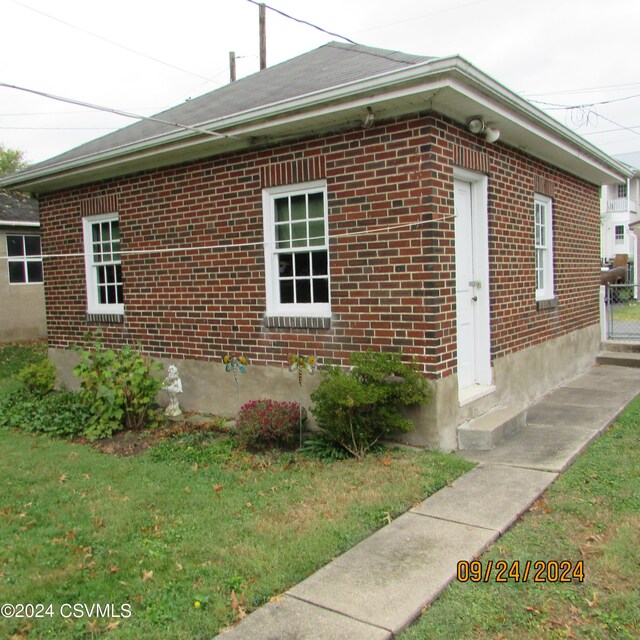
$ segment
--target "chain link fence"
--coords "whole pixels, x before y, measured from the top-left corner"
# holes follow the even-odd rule
[[[607,330],[607,335],[609,339],[640,340],[640,305],[638,285],[628,284],[609,284],[606,288],[605,299]]]

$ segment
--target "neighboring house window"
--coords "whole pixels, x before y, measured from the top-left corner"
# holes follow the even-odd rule
[[[624,225],[616,225],[615,228],[615,243],[618,244],[624,244],[625,238],[625,229]]]
[[[626,198],[627,196],[627,184],[618,184],[617,187],[617,198]]]
[[[118,216],[113,214],[89,217],[83,219],[84,231],[84,241],[88,313],[124,313],[122,275],[120,249],[120,237]]]
[[[554,297],[552,218],[552,202],[550,198],[535,193],[534,201],[535,211],[535,263],[536,285],[536,300],[548,300]]]
[[[35,235],[6,235],[7,249],[9,281],[12,284],[22,284],[43,283],[43,273],[40,236]]]
[[[319,316],[330,316],[330,299],[327,216],[327,193],[325,181],[310,183],[267,189],[263,192],[265,217],[265,252],[267,299],[267,311],[268,315]]]

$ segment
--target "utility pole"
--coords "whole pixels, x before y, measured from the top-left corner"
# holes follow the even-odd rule
[[[267,65],[266,60],[266,11],[265,4],[263,3],[259,5],[259,28],[260,50],[260,70],[265,69]]]
[[[234,51],[230,51],[229,54],[230,81],[232,83],[236,81],[236,57]]]

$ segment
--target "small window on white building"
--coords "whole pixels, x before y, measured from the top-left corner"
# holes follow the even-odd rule
[[[535,268],[536,290],[536,300],[549,300],[554,298],[553,250],[552,215],[552,202],[550,198],[535,193],[534,200],[535,213],[534,217],[535,229]]]
[[[263,194],[265,229],[265,258],[266,272],[267,314],[273,316],[301,316],[330,317],[330,286],[328,244],[328,218],[326,181],[309,183],[266,189]]]
[[[627,185],[626,183],[624,184],[618,184],[617,187],[617,198],[626,198],[627,196]]]
[[[624,225],[616,225],[615,228],[615,244],[624,244],[625,240],[625,229]]]
[[[92,313],[124,314],[122,273],[121,264],[119,223],[117,213],[83,218],[86,280],[87,288],[87,312]]]
[[[8,265],[9,283],[14,284],[31,284],[43,282],[43,271],[41,251],[41,243],[40,236],[36,235],[6,235]]]

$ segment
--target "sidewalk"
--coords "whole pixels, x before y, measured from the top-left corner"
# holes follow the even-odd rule
[[[459,454],[478,463],[477,467],[357,545],[290,590],[279,599],[263,606],[233,628],[218,635],[218,640],[389,640],[412,623],[424,607],[432,602],[455,577],[458,561],[471,559],[482,552],[512,525],[589,444],[611,425],[617,416],[640,391],[640,370],[611,366],[597,366],[528,407],[527,426],[489,451],[464,451]]]

